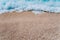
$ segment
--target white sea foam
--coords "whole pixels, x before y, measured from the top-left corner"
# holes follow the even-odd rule
[[[42,11],[57,12],[60,12],[60,0],[0,0],[0,13],[8,12],[15,11],[22,11],[20,12],[25,11],[31,10],[35,13],[38,13]]]

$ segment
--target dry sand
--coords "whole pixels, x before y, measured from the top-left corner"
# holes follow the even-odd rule
[[[60,40],[60,14],[48,13],[41,14],[37,15],[35,15],[31,12],[20,12],[22,13],[12,12],[14,13],[9,13],[1,14],[0,17],[0,40]]]

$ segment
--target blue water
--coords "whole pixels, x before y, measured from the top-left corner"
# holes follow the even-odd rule
[[[15,11],[22,11],[20,10],[24,11],[33,10],[31,11],[38,12],[39,11],[40,13],[43,9],[43,11],[55,12],[57,12],[55,13],[60,12],[60,0],[0,0],[0,13],[8,12]]]

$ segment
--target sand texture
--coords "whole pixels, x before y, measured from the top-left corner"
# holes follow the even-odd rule
[[[31,12],[22,12],[20,13],[16,12],[12,12],[14,13],[10,13],[0,14],[0,40],[60,40],[60,14],[48,13],[47,13],[36,15]]]

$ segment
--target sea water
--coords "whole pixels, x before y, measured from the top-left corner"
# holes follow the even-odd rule
[[[32,12],[37,13],[45,11],[54,12],[58,13],[59,11],[60,13],[60,0],[0,0],[0,13],[8,12],[15,11],[21,11],[19,12],[25,11],[32,10]]]

